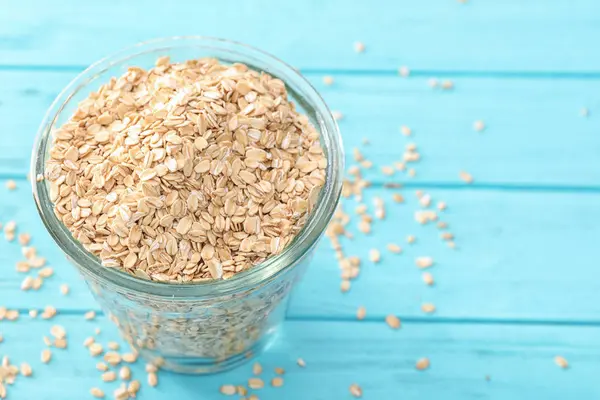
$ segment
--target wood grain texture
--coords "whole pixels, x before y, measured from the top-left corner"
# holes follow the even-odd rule
[[[310,80],[323,95],[331,108],[345,114],[340,125],[347,153],[347,165],[353,165],[352,149],[358,147],[375,165],[374,169],[365,171],[365,176],[372,181],[384,181],[379,168],[401,160],[407,143],[417,143],[423,160],[413,165],[418,175],[413,179],[399,172],[385,180],[434,184],[462,184],[458,175],[461,170],[469,171],[475,178],[475,185],[550,186],[600,186],[600,165],[597,161],[600,145],[597,133],[600,129],[600,119],[593,114],[600,104],[597,94],[600,89],[600,80],[589,79],[537,80],[477,78],[460,78],[455,80],[456,89],[451,92],[432,91],[424,78],[403,79],[399,77],[380,75],[334,75],[334,86],[323,85],[321,74],[307,74]],[[73,76],[73,72],[0,71],[0,118],[4,123],[3,131],[11,135],[11,139],[0,142],[0,175],[26,175],[34,136],[46,110],[54,98]],[[488,128],[483,132],[474,132],[473,125],[474,120],[483,120]],[[399,133],[401,124],[413,128],[414,136],[407,138]],[[589,118],[579,117],[579,110],[585,106],[593,111]],[[365,137],[372,143],[368,146],[361,145]]]
[[[600,248],[596,243],[600,233],[597,218],[600,193],[517,192],[488,190],[430,190],[434,201],[445,200],[450,208],[439,216],[450,225],[449,231],[456,235],[458,250],[450,250],[439,237],[440,231],[432,225],[421,226],[414,219],[414,211],[419,207],[413,190],[402,190],[407,204],[392,203],[390,189],[375,188],[367,190],[365,203],[371,207],[372,196],[381,196],[386,202],[387,215],[385,221],[374,221],[372,236],[359,235],[356,227],[358,219],[354,218],[348,229],[356,235],[355,241],[343,240],[346,254],[361,256],[363,263],[361,275],[353,284],[350,292],[343,294],[339,291],[340,271],[327,239],[323,240],[303,281],[294,294],[288,313],[289,318],[314,318],[353,319],[359,304],[367,307],[369,318],[379,320],[391,312],[408,318],[563,321],[599,321],[600,305],[592,300],[600,289],[600,273],[592,260],[600,257]],[[3,207],[0,211],[0,221],[16,220],[20,231],[32,233],[34,245],[55,269],[56,273],[39,292],[22,292],[19,288],[24,275],[16,272],[13,266],[20,256],[19,245],[0,240],[0,264],[6,268],[0,279],[1,303],[7,306],[26,309],[44,304],[51,304],[60,309],[84,311],[98,307],[80,278],[42,227],[25,183],[21,182],[17,191],[8,193],[0,181]],[[432,256],[436,265],[429,269],[436,279],[436,287],[428,287],[421,280],[422,271],[415,266],[415,257]],[[434,302],[438,309],[435,315],[426,316],[420,311],[421,302]],[[374,265],[367,259],[371,247],[382,250],[382,262]],[[399,243],[404,250],[402,255],[390,254],[384,247],[389,243]],[[72,288],[70,296],[62,296],[59,292],[60,283],[68,283]],[[415,244],[407,245],[406,238],[410,233],[418,237]],[[346,211],[354,216],[354,202],[346,202]]]
[[[382,323],[289,321],[284,324],[281,336],[258,360],[263,366],[262,378],[268,382],[274,376],[273,369],[280,366],[286,370],[284,387],[276,389],[268,386],[256,392],[262,400],[289,398],[304,398],[313,400],[352,399],[347,389],[351,383],[359,383],[366,399],[424,399],[451,398],[532,399],[597,398],[600,394],[600,386],[583,384],[595,381],[596,361],[600,354],[600,327],[559,327],[512,325],[483,325],[407,323],[399,330],[393,331]],[[0,354],[7,354],[14,363],[30,362],[34,371],[33,378],[20,378],[9,390],[9,399],[89,399],[88,390],[94,386],[102,387],[110,398],[118,383],[103,383],[95,366],[96,361],[81,344],[86,337],[93,336],[94,327],[100,326],[103,330],[96,340],[104,345],[117,337],[115,330],[103,317],[91,322],[79,316],[58,316],[52,321],[31,320],[25,315],[17,323],[4,323],[2,327],[5,339],[0,348]],[[139,399],[220,399],[227,398],[217,392],[222,384],[245,384],[251,374],[251,362],[233,371],[205,377],[194,377],[160,373],[158,387],[153,389],[144,384]],[[42,365],[38,358],[44,346],[42,339],[54,324],[66,326],[69,350],[56,350],[50,365]],[[426,371],[415,371],[415,361],[422,357],[429,357],[432,367]],[[561,354],[570,362],[571,368],[565,371],[554,364],[553,357]],[[133,366],[133,378],[145,381],[142,361]],[[299,368],[294,361],[301,356],[307,363],[306,368]]]
[[[0,321],[0,357],[7,355],[14,362],[29,361],[34,369],[34,378],[21,378],[9,389],[9,399],[86,399],[92,386],[101,386],[110,398],[116,384],[103,384],[82,342],[99,325],[102,344],[117,337],[116,329],[102,316],[91,322],[83,320],[83,312],[98,308],[84,283],[47,234],[37,216],[25,178],[35,131],[55,95],[84,67],[110,53],[143,40],[174,35],[205,35],[226,37],[255,45],[300,68],[332,108],[345,114],[340,126],[352,166],[351,148],[358,147],[379,167],[399,160],[407,143],[416,142],[422,155],[414,180],[400,173],[384,179],[375,168],[363,172],[373,183],[364,202],[371,208],[373,195],[386,199],[387,219],[375,222],[373,235],[343,241],[347,254],[363,257],[362,271],[349,293],[341,294],[338,264],[326,239],[320,244],[310,269],[294,293],[280,339],[259,358],[270,380],[274,366],[286,368],[285,387],[259,391],[260,399],[351,399],[347,386],[355,382],[362,386],[365,399],[600,399],[597,361],[600,354],[600,273],[597,269],[600,190],[600,118],[600,57],[595,49],[600,31],[600,4],[590,0],[554,1],[542,0],[468,1],[398,1],[344,2],[340,0],[289,2],[261,0],[202,3],[146,1],[143,5],[123,0],[42,3],[38,0],[0,1],[0,223],[15,219],[21,232],[31,232],[32,242],[56,272],[37,293],[19,290],[24,275],[14,271],[14,263],[21,258],[19,245],[0,239],[0,305],[21,310],[19,322]],[[219,385],[244,383],[251,374],[251,364],[208,378],[161,374],[158,388],[143,387],[139,399],[221,399]],[[412,214],[417,207],[414,190],[421,188],[450,205],[441,217],[456,236],[457,251],[448,250],[435,227],[417,225]],[[69,351],[55,350],[51,366],[41,365],[42,336],[56,323],[68,329]],[[433,256],[435,287],[426,287],[413,259],[419,256]],[[406,205],[393,204],[385,181],[405,182]],[[57,306],[59,315],[52,321],[30,320],[27,309]],[[454,80],[454,91],[431,90],[426,82],[431,77]],[[393,332],[382,320],[390,312],[401,317],[403,328]],[[414,362],[428,356],[433,366],[426,372],[415,371]],[[472,173],[476,182],[469,187],[457,179],[460,169]],[[370,248],[382,249],[382,262],[374,265],[367,260]],[[572,368],[563,371],[552,362],[556,355],[567,357]],[[437,313],[424,316],[419,307],[424,301],[436,304]],[[393,255],[383,249],[390,242],[401,244],[404,254]],[[411,78],[399,78],[396,70],[403,64],[411,68]],[[410,139],[399,134],[399,125],[409,125],[415,133]],[[6,191],[4,178],[17,178],[16,192]],[[478,118],[486,122],[487,130],[476,133],[471,126]],[[368,309],[365,321],[354,320],[359,304]],[[145,380],[142,362],[134,367],[134,377]],[[366,44],[364,55],[352,50],[355,40]],[[59,286],[66,282],[72,290],[68,296],[60,295]],[[408,233],[418,237],[414,246],[404,243]],[[322,84],[324,74],[335,78],[332,87]],[[302,356],[309,366],[302,370],[294,364]],[[590,118],[578,116],[582,107],[590,108]],[[352,215],[356,203],[348,200],[345,209]],[[356,234],[356,219],[348,229]]]
[[[500,2],[472,2],[462,5],[455,1],[418,2],[407,0],[391,2],[383,0],[353,3],[351,8],[342,0],[323,2],[315,0],[285,3],[262,0],[241,3],[231,0],[200,7],[181,0],[167,3],[156,0],[146,1],[142,7],[132,2],[113,0],[100,3],[67,1],[59,2],[52,7],[42,7],[34,0],[11,2],[4,0],[0,7],[9,11],[0,14],[0,64],[86,65],[123,47],[156,37],[194,35],[225,37],[258,46],[301,68],[332,69],[376,69],[395,70],[403,64],[416,70],[537,71],[600,71],[600,58],[592,53],[600,27],[598,3],[588,0],[575,0],[567,2],[540,0],[530,1],[508,0]],[[353,41],[363,41],[367,47],[365,54],[356,54],[353,49]]]

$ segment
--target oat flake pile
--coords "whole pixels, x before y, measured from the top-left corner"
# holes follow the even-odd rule
[[[325,182],[326,159],[317,132],[305,116],[298,113],[289,101],[282,81],[239,64],[223,65],[214,59],[192,60],[177,64],[163,56],[150,71],[132,66],[121,78],[114,78],[82,102],[70,120],[55,132],[45,176],[50,182],[50,194],[56,214],[75,237],[107,267],[120,268],[137,276],[158,281],[185,282],[228,278],[280,252],[301,229]]]

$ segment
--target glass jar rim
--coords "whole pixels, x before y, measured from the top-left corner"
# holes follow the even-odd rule
[[[87,272],[100,279],[108,281],[122,288],[146,293],[150,296],[184,298],[195,298],[230,294],[260,286],[286,270],[315,246],[336,209],[342,189],[342,177],[344,160],[341,136],[336,122],[331,112],[318,92],[296,69],[268,53],[243,43],[225,39],[202,36],[176,36],[145,41],[121,50],[94,63],[79,74],[60,92],[48,110],[38,130],[31,159],[32,189],[37,209],[44,225],[54,240],[65,254]],[[262,61],[286,75],[285,79],[274,74],[288,86],[291,81],[300,87],[299,95],[315,113],[321,138],[321,143],[327,154],[326,182],[322,189],[316,206],[310,213],[304,226],[291,243],[280,253],[245,271],[238,273],[226,280],[212,280],[190,283],[178,283],[160,282],[143,279],[117,269],[103,266],[99,259],[83,248],[54,213],[47,185],[44,180],[37,180],[37,176],[45,171],[45,155],[50,142],[50,136],[60,114],[75,94],[86,88],[88,84],[112,68],[142,55],[178,48],[192,48],[224,51]]]

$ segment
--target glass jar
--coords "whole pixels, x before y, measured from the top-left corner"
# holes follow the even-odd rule
[[[320,133],[322,145],[328,158],[326,181],[317,204],[308,217],[305,226],[293,241],[279,254],[229,279],[187,284],[162,283],[142,279],[112,268],[103,267],[97,258],[85,250],[55,215],[49,194],[49,186],[45,180],[32,179],[33,194],[41,219],[52,237],[73,265],[78,268],[102,308],[118,326],[122,335],[142,357],[166,369],[188,373],[212,373],[236,366],[266,346],[272,339],[284,317],[291,289],[296,284],[312,258],[315,248],[336,208],[342,187],[343,151],[338,127],[331,113],[318,93],[295,69],[272,56],[249,46],[225,40],[202,37],[175,37],[142,43],[97,62],[76,77],[58,96],[47,113],[39,130],[32,157],[32,177],[43,175],[51,144],[53,131],[67,121],[76,109],[78,103],[114,76],[120,76],[131,66],[152,67],[158,57],[167,56],[177,62],[204,57],[214,57],[225,63],[241,62],[254,69],[267,72],[285,82],[289,96],[300,112],[305,114]]]

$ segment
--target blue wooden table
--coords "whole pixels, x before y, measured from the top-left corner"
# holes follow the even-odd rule
[[[15,271],[15,263],[22,258],[19,244],[0,239],[0,305],[20,312],[18,321],[0,320],[0,356],[8,355],[13,363],[30,362],[34,371],[32,378],[19,377],[8,389],[10,399],[87,399],[92,386],[101,387],[110,399],[118,382],[104,383],[82,342],[91,335],[104,344],[117,338],[116,329],[100,314],[91,322],[82,317],[88,310],[99,310],[81,279],[56,248],[39,223],[26,179],[30,150],[37,127],[52,99],[76,74],[93,61],[130,44],[155,37],[199,34],[240,40],[269,51],[299,68],[324,96],[330,107],[343,113],[340,126],[352,166],[351,148],[358,147],[376,166],[364,174],[373,184],[365,193],[367,205],[377,195],[389,203],[386,220],[376,222],[374,235],[358,236],[355,222],[350,226],[357,239],[344,243],[364,260],[362,272],[348,293],[339,292],[339,268],[329,244],[323,242],[304,281],[294,294],[280,339],[259,359],[269,380],[275,367],[286,368],[284,387],[258,390],[259,399],[350,399],[349,385],[359,383],[365,399],[600,399],[600,241],[600,60],[597,49],[600,32],[600,3],[590,0],[420,1],[316,1],[279,2],[266,0],[205,2],[165,1],[42,2],[38,0],[0,1],[0,222],[16,221],[20,232],[31,232],[32,242],[56,271],[39,291],[20,291],[24,275]],[[192,377],[161,373],[156,389],[144,384],[139,399],[222,399],[219,388],[224,383],[243,384],[251,374],[250,364],[224,374],[206,377]],[[419,204],[414,191],[421,190],[449,205],[442,217],[456,237],[457,250],[448,249],[435,227],[418,225],[413,215]],[[422,156],[413,179],[399,172],[389,178],[379,173],[379,166],[394,165],[409,142],[417,143]],[[57,323],[67,328],[69,349],[55,351],[50,365],[41,364],[42,337]],[[414,261],[416,256],[433,256],[435,286],[424,285]],[[29,318],[28,310],[56,306],[59,315],[49,321]],[[428,79],[452,80],[454,90],[430,89]],[[392,331],[383,320],[388,313],[400,316],[403,328]],[[376,265],[367,262],[370,248],[383,250],[382,262]],[[405,250],[400,256],[385,251],[386,243],[399,242]],[[425,356],[432,364],[427,371],[416,371],[415,362]],[[144,364],[133,365],[133,376],[145,382]],[[566,357],[571,367],[563,370],[553,362],[556,355]],[[459,179],[459,171],[468,171],[475,179],[470,186]],[[391,206],[394,191],[404,194],[405,204]],[[434,315],[421,312],[424,301],[437,305]],[[368,317],[356,321],[356,308],[363,305]],[[413,137],[400,135],[400,125],[412,127]],[[390,182],[403,183],[403,189],[391,191],[384,186]],[[12,178],[19,188],[8,192],[3,183]],[[356,40],[366,44],[364,54],[353,51]],[[483,133],[472,129],[475,120],[486,122]],[[400,66],[410,67],[410,77],[398,76]],[[353,215],[356,202],[346,201],[345,210]],[[331,75],[335,83],[327,87],[321,78]],[[294,364],[299,356],[308,363],[305,369]],[[62,283],[71,286],[68,296],[60,293]],[[412,246],[405,243],[407,234],[418,238]],[[582,108],[589,109],[589,117],[579,115]]]

